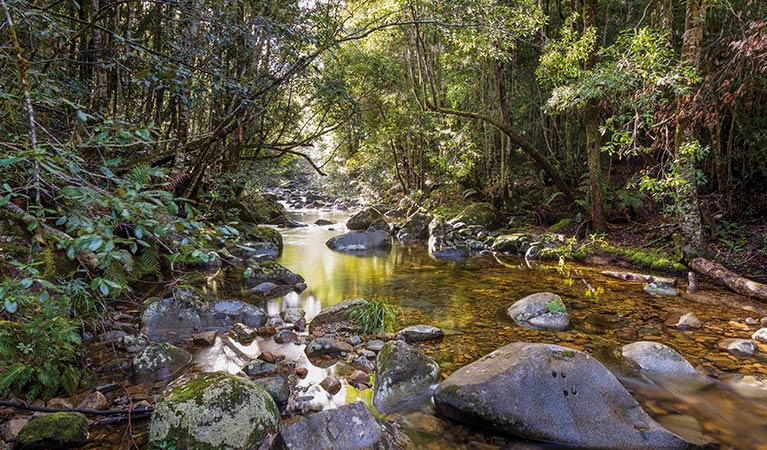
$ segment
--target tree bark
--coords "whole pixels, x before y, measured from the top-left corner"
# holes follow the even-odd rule
[[[753,281],[738,275],[718,263],[702,258],[695,258],[690,263],[690,267],[697,272],[707,276],[727,286],[737,293],[762,300],[767,301],[767,285]]]

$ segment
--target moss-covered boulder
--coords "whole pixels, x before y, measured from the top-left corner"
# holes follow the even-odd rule
[[[528,248],[529,248],[531,240],[529,236],[523,233],[513,233],[511,234],[505,234],[497,237],[492,245],[492,250],[496,252],[515,253],[525,253]]]
[[[66,448],[78,446],[85,442],[88,437],[88,422],[85,415],[75,412],[59,412],[31,419],[17,435],[15,448],[21,450],[60,448]]]
[[[507,311],[508,315],[518,325],[526,328],[544,331],[562,331],[568,328],[570,324],[570,318],[565,305],[561,298],[557,295],[549,292],[543,292],[527,296],[514,303]]]
[[[176,447],[199,450],[241,450],[257,448],[267,435],[278,431],[279,411],[273,399],[262,386],[224,373],[217,372],[196,374],[183,377],[171,385],[157,405],[150,424],[150,443],[158,446],[172,444]]]
[[[408,244],[428,239],[429,235],[429,225],[433,218],[432,216],[418,212],[416,212],[409,217],[401,226],[397,234],[397,239],[401,242]]]
[[[150,344],[133,357],[132,364],[133,372],[139,378],[144,379],[144,378],[156,380],[170,378],[183,367],[187,365],[192,359],[192,355],[185,350],[168,343]]]
[[[374,223],[380,220],[385,221],[384,217],[375,207],[368,206],[350,217],[347,221],[346,225],[349,230],[366,230]]]
[[[437,363],[417,349],[412,347],[403,341],[396,340],[386,343],[377,356],[375,367],[375,379],[373,395],[373,405],[382,413],[387,414],[410,407],[416,407],[428,399],[431,393],[430,387],[439,381],[440,370]]]
[[[450,224],[462,223],[466,225],[479,225],[489,229],[494,228],[498,222],[498,217],[497,212],[494,206],[488,203],[475,203],[468,206],[458,215],[449,221]]]

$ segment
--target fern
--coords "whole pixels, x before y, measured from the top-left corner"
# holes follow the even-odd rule
[[[152,275],[159,277],[161,273],[160,254],[156,245],[157,244],[152,244],[145,248],[134,262],[133,274],[136,278],[140,278],[146,275]]]

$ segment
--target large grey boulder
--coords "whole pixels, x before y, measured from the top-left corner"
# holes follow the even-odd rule
[[[293,423],[283,426],[273,448],[277,450],[394,450],[414,448],[407,436],[390,424],[377,420],[363,402],[355,402],[340,407],[336,409],[328,410],[306,416]]]
[[[404,243],[414,243],[420,241],[427,240],[429,236],[429,225],[432,220],[432,216],[420,212],[416,212],[409,217],[407,219],[401,226],[397,234],[397,239]]]
[[[139,353],[135,355],[132,361],[132,368],[134,373],[138,378],[143,379],[157,380],[170,378],[192,360],[192,355],[185,350],[168,343],[150,344]]]
[[[357,299],[346,300],[331,306],[323,309],[313,318],[309,324],[310,331],[320,325],[344,322],[350,322],[353,311],[367,304],[366,300],[362,298],[355,298]]]
[[[530,295],[514,303],[507,311],[508,315],[520,326],[532,329],[546,331],[561,331],[567,329],[570,323],[570,317],[562,300],[558,295],[548,292],[543,292]]]
[[[346,222],[346,227],[350,230],[366,230],[374,223],[380,220],[385,221],[385,217],[376,208],[369,206],[352,215]]]
[[[373,252],[374,253],[390,252],[392,242],[390,236],[387,232],[379,231],[352,231],[347,233],[330,238],[325,245],[332,250],[339,252],[356,254]]]
[[[512,343],[451,374],[435,391],[434,402],[438,412],[448,417],[499,432],[534,439],[562,443],[588,449],[643,450],[682,449],[688,447],[688,443],[678,436],[664,429],[651,419],[614,376],[599,362],[585,353],[556,345],[533,343]]]
[[[375,367],[375,380],[373,392],[373,405],[385,415],[408,407],[428,396],[431,392],[430,387],[439,381],[440,369],[436,362],[418,350],[399,340],[387,342],[377,356]]]
[[[183,377],[169,387],[157,404],[151,420],[149,438],[150,444],[158,447],[171,444],[178,448],[209,450],[243,450],[257,448],[269,434],[276,433],[279,421],[279,411],[273,399],[262,386],[224,373],[200,373]]]

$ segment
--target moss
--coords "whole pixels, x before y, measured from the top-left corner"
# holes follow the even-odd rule
[[[674,272],[679,273],[685,273],[688,269],[685,265],[674,261],[666,257],[637,250],[631,249],[624,249],[613,247],[607,247],[603,250],[607,253],[618,255],[626,258],[633,264],[638,266],[657,270]]]
[[[550,227],[549,228],[550,231],[556,233],[561,231],[565,228],[571,224],[572,224],[573,220],[569,218],[565,218]]]
[[[68,446],[86,441],[88,436],[88,422],[86,416],[80,413],[72,412],[58,412],[32,419],[20,432],[17,438],[18,448],[25,449],[35,449],[52,448],[62,446]]]

